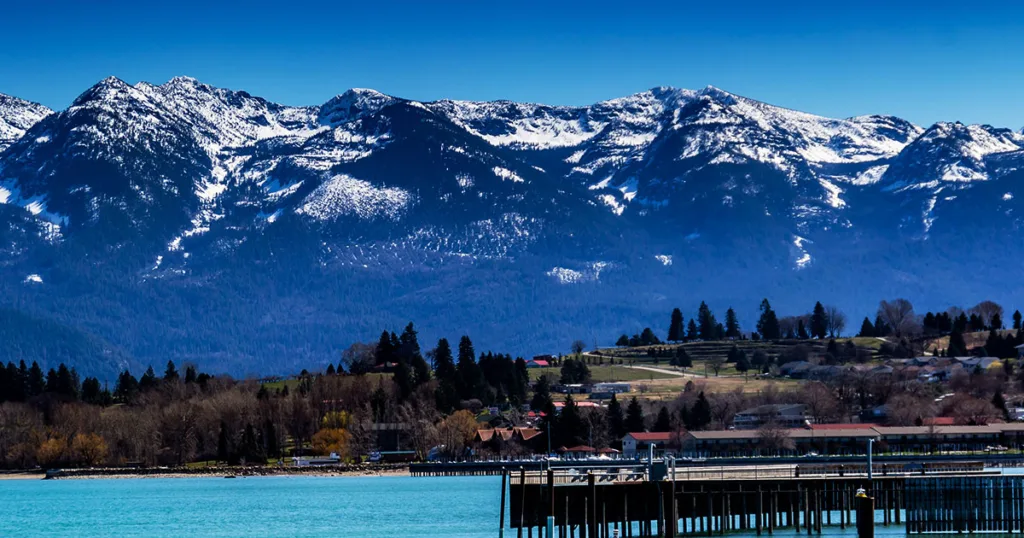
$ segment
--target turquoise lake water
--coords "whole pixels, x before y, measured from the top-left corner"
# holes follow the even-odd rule
[[[152,537],[156,538],[261,537],[388,537],[494,538],[498,533],[500,477],[413,478],[409,477],[263,477],[228,480],[219,478],[72,480],[49,481],[25,480],[0,481],[0,537]],[[856,537],[854,529],[824,528],[824,536]],[[877,528],[877,535],[903,535],[902,527]],[[798,535],[794,532],[779,530],[775,536]],[[511,538],[516,534],[511,530],[504,535]]]

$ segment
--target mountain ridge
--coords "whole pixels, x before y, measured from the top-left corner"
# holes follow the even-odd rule
[[[871,283],[883,293],[903,289],[919,301],[964,300],[999,288],[978,284],[948,294],[927,275],[938,265],[966,271],[968,254],[979,256],[1008,244],[1019,232],[1024,136],[1009,129],[940,122],[925,129],[894,116],[870,115],[834,119],[777,107],[710,86],[699,90],[660,87],[584,106],[553,106],[505,101],[409,100],[366,89],[350,89],[316,106],[288,106],[180,76],[160,85],[109,78],[84,91],[67,110],[47,113],[19,99],[0,109],[0,125],[17,117],[21,131],[0,154],[0,241],[9,260],[0,265],[11,304],[24,304],[82,328],[144,359],[169,348],[175,356],[211,362],[235,373],[281,368],[280,354],[323,360],[383,325],[436,315],[424,329],[427,336],[491,327],[500,319],[509,322],[487,343],[525,353],[553,348],[559,332],[606,337],[676,304],[704,300],[733,304],[751,318],[760,296],[772,296],[791,309],[804,294],[819,293],[854,310],[870,309],[870,301],[853,290]],[[965,212],[988,217],[972,226],[989,236],[960,249],[952,247],[973,237],[958,221]],[[990,279],[1010,278],[1016,264],[988,269]],[[167,301],[160,315],[145,312],[145,300]],[[119,326],[117,316],[131,316],[140,327]],[[41,286],[22,283],[28,274],[42,274]],[[75,323],[72,306],[90,321]],[[154,342],[137,337],[143,326]]]

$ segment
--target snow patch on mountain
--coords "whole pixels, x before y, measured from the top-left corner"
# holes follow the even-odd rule
[[[380,187],[344,174],[340,174],[333,177],[316,189],[305,198],[296,213],[308,216],[321,221],[335,220],[343,216],[351,216],[366,219],[382,218],[396,221],[413,202],[413,195],[403,189],[392,187]]]
[[[0,93],[0,153],[16,140],[22,137],[30,128],[43,119],[54,112],[45,106]]]
[[[492,168],[492,172],[498,177],[503,180],[509,180],[518,183],[523,183],[524,179],[514,172],[506,168],[496,166]]]

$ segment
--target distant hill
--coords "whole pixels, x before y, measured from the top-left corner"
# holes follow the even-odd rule
[[[0,308],[0,340],[3,351],[3,363],[24,360],[29,364],[37,360],[44,369],[53,368],[63,363],[76,368],[81,376],[92,376],[107,380],[113,380],[118,372],[134,364],[129,356],[108,342],[76,328],[42,317],[7,308]]]

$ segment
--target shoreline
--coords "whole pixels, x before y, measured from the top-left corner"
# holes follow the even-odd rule
[[[65,469],[47,471],[37,470],[0,473],[0,481],[9,480],[85,480],[108,479],[201,478],[240,478],[281,476],[330,477],[344,478],[349,477],[406,477],[411,476],[407,465],[364,467],[359,466],[327,467],[211,467],[189,468],[180,467],[142,468],[111,468]]]

